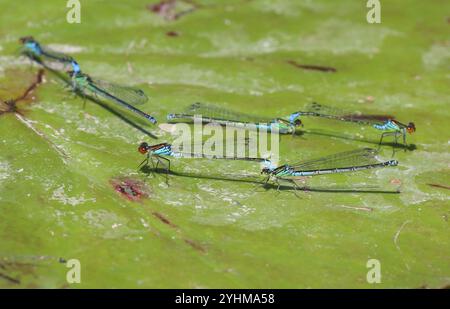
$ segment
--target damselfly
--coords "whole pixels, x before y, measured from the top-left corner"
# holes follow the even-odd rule
[[[120,86],[104,81],[94,79],[80,71],[71,71],[70,75],[72,79],[72,85],[75,91],[79,91],[81,94],[85,95],[89,93],[95,96],[100,96],[108,100],[112,101],[141,116],[154,124],[157,122],[154,117],[132,106],[142,104],[148,101],[148,98],[142,90],[133,88]]]
[[[414,122],[409,122],[408,124],[404,124],[390,117],[383,117],[379,115],[362,115],[349,112],[319,104],[314,102],[308,106],[308,107],[305,111],[299,112],[301,116],[312,116],[332,119],[349,122],[352,122],[370,126],[378,130],[383,131],[379,143],[380,146],[385,136],[394,136],[395,143],[398,144],[398,137],[402,136],[404,145],[406,146],[406,134],[407,132],[411,134],[415,132],[416,128]]]
[[[214,105],[202,103],[195,103],[188,108],[185,112],[177,114],[168,114],[167,118],[171,122],[195,121],[197,119],[201,119],[203,123],[214,123],[224,125],[239,127],[247,129],[263,129],[269,131],[274,131],[282,134],[295,133],[295,129],[302,124],[302,123],[299,117],[300,113],[297,112],[285,117],[273,118],[266,118],[258,116],[245,114],[225,109]]]
[[[76,72],[81,71],[78,65],[71,56],[66,55],[66,54],[55,51],[43,46],[39,43],[33,38],[34,37],[29,36],[27,37],[20,38],[20,42],[22,43],[24,47],[23,52],[31,58],[40,60],[42,59],[60,62],[61,63],[68,64],[72,66],[72,70]]]
[[[195,152],[190,149],[184,149],[181,144],[179,147],[175,147],[171,144],[167,143],[163,143],[152,145],[150,145],[143,141],[138,148],[138,151],[142,154],[146,155],[146,159],[138,166],[147,165],[150,160],[154,164],[152,159],[155,158],[157,162],[155,168],[157,168],[159,164],[163,165],[169,174],[170,168],[170,160],[166,157],[181,158],[200,158],[215,159],[236,160],[251,161],[256,162],[263,163],[268,166],[270,165],[270,160],[264,158],[256,157],[240,157],[236,155],[228,156],[214,155],[206,154],[202,152]]]
[[[309,161],[293,164],[287,164],[277,167],[264,167],[260,173],[267,175],[266,183],[271,179],[275,181],[279,190],[280,185],[279,180],[285,180],[292,181],[297,189],[297,186],[295,180],[305,176],[311,176],[349,172],[353,172],[375,168],[378,168],[398,165],[398,161],[392,160],[381,162],[376,158],[377,150],[369,148],[362,149],[340,153],[325,157]]]

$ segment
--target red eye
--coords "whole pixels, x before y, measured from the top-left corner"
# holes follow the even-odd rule
[[[138,151],[142,154],[146,154],[148,151],[148,145],[147,143],[143,143],[139,146]]]

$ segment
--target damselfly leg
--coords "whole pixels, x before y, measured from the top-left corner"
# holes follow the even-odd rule
[[[27,55],[27,57],[29,61],[29,70],[32,71],[33,69],[33,61],[32,57]]]
[[[257,189],[261,187],[261,183],[263,187],[266,187],[270,179],[270,177],[269,175],[266,179],[261,182],[257,182],[254,186],[253,190],[251,191],[256,191]]]
[[[296,196],[296,197],[300,198],[301,197],[297,194],[298,192],[298,188],[299,190],[303,189],[299,187],[295,181],[294,179],[292,182],[293,183],[294,193]]]
[[[405,144],[404,151],[406,152],[407,143],[406,142],[406,133],[404,129],[402,132],[403,142],[404,146]]]
[[[281,185],[278,178],[274,178],[276,179],[274,181],[277,186],[277,193],[280,193],[280,187]]]
[[[379,140],[378,149],[376,150],[380,150],[382,143],[383,140],[385,136],[394,136],[394,140],[395,142],[393,146],[393,149],[392,158],[395,154],[395,149],[398,144],[397,139],[397,137],[399,133],[400,132],[397,131],[393,132],[383,132],[381,135],[380,142]]]
[[[300,176],[300,177],[293,179],[292,180],[292,181],[297,188],[301,190],[305,191],[309,189],[307,183],[307,181],[308,177],[304,176]],[[301,188],[298,183],[299,182],[300,182],[302,186]]]
[[[65,85],[67,86],[63,86],[63,90],[65,93],[63,97],[63,100],[72,100],[76,98],[77,96],[77,94],[70,85]]]
[[[397,132],[396,133],[394,136],[395,144],[393,148],[393,152],[392,157],[394,157],[395,153],[395,146],[396,146],[400,145],[398,143],[398,135],[401,133]]]
[[[158,166],[160,162],[164,167],[166,172],[166,182],[168,185],[168,176],[170,172],[170,160],[164,157],[160,156],[155,156],[157,160],[157,164],[155,170]],[[166,161],[167,163],[167,164],[163,162]]]
[[[86,96],[83,95],[83,106],[82,107],[84,111],[86,107],[86,100],[87,102]]]
[[[147,157],[138,165],[138,169],[142,166],[147,166],[149,161],[149,156],[145,156]],[[152,163],[153,165],[153,160]]]
[[[97,96],[97,92],[96,94],[94,91],[93,96],[95,99],[95,100],[99,101],[100,99],[98,95]],[[86,106],[86,96],[84,96],[83,107],[84,110]]]

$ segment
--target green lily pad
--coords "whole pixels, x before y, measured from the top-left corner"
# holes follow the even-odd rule
[[[65,2],[23,0],[19,2],[0,0],[0,286],[11,288],[221,288],[349,288],[446,287],[450,279],[449,207],[450,191],[449,118],[450,114],[448,13],[450,4],[440,1],[382,2],[382,24],[368,24],[364,1],[237,1],[195,1],[197,5],[179,1],[164,15],[151,7],[158,1],[82,1],[80,25],[67,23]],[[248,113],[272,117],[296,111],[312,101],[361,112],[393,115],[402,122],[414,121],[418,130],[407,139],[414,147],[396,150],[399,167],[351,174],[308,178],[309,191],[296,193],[288,187],[277,192],[276,187],[261,187],[260,166],[246,162],[220,162],[211,160],[173,159],[168,186],[165,174],[136,168],[143,158],[137,149],[140,142],[157,143],[174,140],[172,135],[107,102],[97,104],[72,95],[59,75],[45,69],[42,82],[25,98],[12,107],[6,101],[20,97],[36,79],[40,67],[18,54],[20,36],[32,35],[42,44],[74,56],[86,73],[101,79],[144,89],[150,100],[140,107],[164,124],[167,113],[180,111],[194,102],[207,102]],[[377,147],[379,132],[356,125],[308,118],[296,136],[280,136],[280,161],[299,161],[362,147]],[[376,258],[381,264],[381,284],[367,282],[367,260]],[[66,261],[79,259],[81,267],[81,283],[68,283]],[[393,149],[387,145],[381,147],[381,156],[389,160]]]

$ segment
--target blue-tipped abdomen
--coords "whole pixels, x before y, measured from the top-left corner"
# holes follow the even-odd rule
[[[391,160],[387,161],[387,164],[390,166],[397,166],[398,165],[398,161],[396,160]]]
[[[148,115],[146,118],[151,122],[154,124],[158,123],[157,122],[157,120],[152,116]]]

